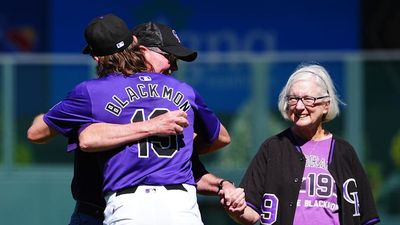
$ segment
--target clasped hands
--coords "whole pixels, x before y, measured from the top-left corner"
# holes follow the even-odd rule
[[[247,205],[245,200],[245,196],[244,189],[242,188],[236,188],[233,183],[227,182],[223,182],[222,186],[218,194],[220,198],[220,203],[229,214],[237,214],[239,215],[243,213]]]

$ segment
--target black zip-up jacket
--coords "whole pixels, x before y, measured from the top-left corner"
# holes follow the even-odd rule
[[[246,200],[249,206],[256,210],[260,215],[260,224],[288,225],[293,223],[299,191],[300,191],[302,178],[305,167],[305,156],[298,149],[293,135],[289,129],[288,129],[264,141],[248,168],[240,185],[245,190]],[[380,221],[375,205],[369,182],[361,164],[352,146],[344,140],[334,135],[332,141],[328,162],[328,169],[335,181],[337,186],[337,190],[339,210],[339,219],[341,225],[361,225],[374,224]]]

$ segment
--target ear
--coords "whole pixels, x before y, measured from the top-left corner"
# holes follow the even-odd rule
[[[92,56],[95,61],[98,62],[99,62],[99,57],[97,56]]]
[[[327,101],[324,105],[323,114],[327,114],[329,110],[330,105],[330,101]]]
[[[134,35],[132,35],[133,39],[133,41],[136,45],[138,42],[138,40],[136,36]]]
[[[139,45],[139,50],[143,53],[147,51],[150,51],[148,48],[142,45]]]

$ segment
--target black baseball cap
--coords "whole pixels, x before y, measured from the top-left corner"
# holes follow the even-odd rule
[[[197,56],[197,52],[191,49],[182,46],[179,38],[176,31],[165,25],[157,23],[151,22],[147,22],[137,26],[132,29],[132,34],[138,38],[140,44],[147,47],[157,47],[164,51],[173,55],[179,59],[189,62],[195,60]]]
[[[106,14],[108,15],[101,16],[94,19],[88,24],[85,30],[84,34],[87,44],[87,45],[83,50],[83,54],[90,54],[98,56],[112,55],[112,54],[123,51],[125,49],[132,43],[133,39],[132,34],[126,23],[122,19],[115,15],[111,14]]]

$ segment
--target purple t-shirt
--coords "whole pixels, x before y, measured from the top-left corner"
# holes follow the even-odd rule
[[[201,135],[204,140],[210,142],[214,141],[218,136],[220,128],[220,122],[216,116],[206,105],[201,97],[191,86],[172,77],[156,73],[140,73],[127,77],[117,74],[110,74],[101,78],[82,82],[75,87],[64,100],[54,106],[44,117],[45,122],[50,126],[66,136],[76,136],[80,131],[81,127],[89,123],[102,122],[124,124],[147,120],[166,112],[180,109],[188,113],[189,127],[185,128],[182,135],[165,137],[150,137],[114,150],[101,153],[99,157],[104,166],[104,185],[103,192],[115,191],[127,187],[141,184],[156,185],[178,184],[182,183],[195,184],[192,172],[190,159],[193,149],[193,133],[195,132]],[[71,143],[70,148],[75,144]]]
[[[302,181],[302,184],[297,202],[297,206],[293,224],[300,225],[313,225],[326,224],[339,225],[337,194],[335,181],[328,170],[328,160],[332,139],[331,138],[319,141],[315,141],[311,140],[300,146],[302,151],[306,158],[306,163]]]

